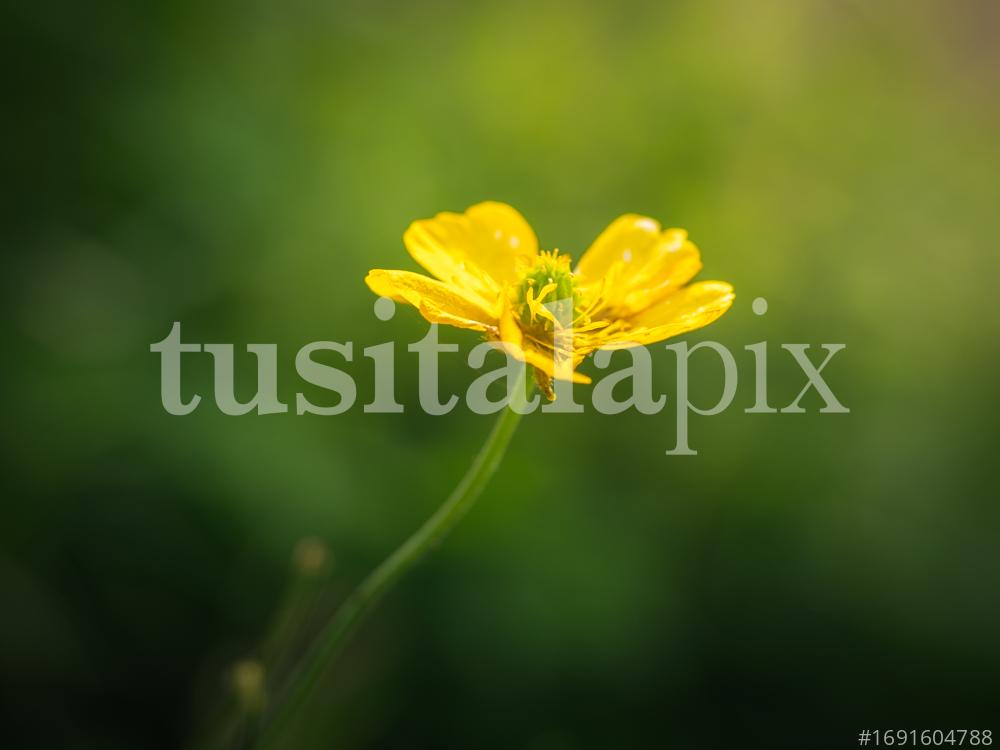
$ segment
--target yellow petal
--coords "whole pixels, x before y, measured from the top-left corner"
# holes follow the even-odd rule
[[[622,348],[653,343],[700,328],[716,320],[730,308],[735,297],[733,287],[728,283],[717,281],[705,281],[690,285],[666,297],[656,304],[646,309],[628,321],[625,327],[610,334],[600,342],[602,348]]]
[[[577,271],[583,281],[588,281],[601,278],[617,262],[628,262],[647,252],[649,247],[654,244],[661,234],[661,228],[658,222],[650,218],[632,214],[626,214],[613,221],[598,237],[580,259]]]
[[[404,235],[404,243],[415,260],[441,281],[465,289],[488,304],[494,300],[503,286],[516,280],[519,266],[532,263],[537,251],[537,240],[530,226],[516,210],[504,203],[484,202],[471,207],[463,214],[449,212],[439,213],[434,218],[413,222]]]
[[[370,289],[376,294],[414,305],[430,323],[440,323],[474,330],[496,332],[496,315],[491,313],[479,300],[456,288],[422,275],[406,271],[374,269],[370,271],[365,280]]]
[[[698,250],[688,239],[685,230],[673,228],[664,231],[654,219],[633,214],[629,214],[616,219],[597,239],[581,258],[577,271],[581,285],[592,293],[600,292],[604,304],[593,314],[599,317],[628,317],[640,311],[680,288],[697,274],[702,267]]]
[[[498,334],[501,342],[516,356],[515,352],[519,353],[524,344],[524,335],[511,309],[510,301],[508,297],[504,295],[501,314],[498,323]]]
[[[584,384],[592,383],[592,379],[575,369],[575,363],[566,360],[555,362],[550,352],[535,348],[529,345],[521,351],[521,355],[512,354],[517,358],[531,365],[545,373],[550,378]]]

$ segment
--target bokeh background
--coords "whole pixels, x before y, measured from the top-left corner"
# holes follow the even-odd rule
[[[3,22],[3,250],[3,497],[0,510],[0,745],[6,748],[170,748],[188,745],[211,719],[233,661],[256,651],[295,576],[290,553],[303,536],[323,540],[336,561],[317,589],[318,619],[431,512],[464,470],[492,421],[463,410],[433,418],[417,409],[416,360],[404,350],[426,327],[411,309],[380,323],[362,279],[369,267],[414,267],[400,241],[409,221],[492,198],[518,206],[546,246],[577,254],[618,214],[638,211],[691,231],[711,277],[734,282],[739,299],[723,320],[688,340],[717,339],[737,353],[742,379],[736,403],[721,416],[691,419],[692,458],[665,457],[675,435],[672,413],[528,417],[494,482],[454,535],[392,593],[327,678],[284,746],[319,748],[853,747],[860,728],[998,728],[1000,521],[996,475],[1000,314],[996,310],[1000,44],[997,5],[986,0],[942,2],[419,2],[152,3],[13,0]],[[359,383],[359,404],[343,416],[222,417],[212,403],[210,356],[185,357],[185,390],[205,397],[193,415],[172,418],[159,405],[159,358],[148,350],[179,320],[187,342],[279,343],[281,396],[294,404],[294,352],[311,340],[353,341],[356,349],[394,339],[401,415],[363,415],[373,376],[368,359],[346,366]],[[771,403],[787,405],[805,380],[779,343],[847,343],[824,374],[851,414],[823,415],[814,391],[803,415],[744,415],[753,400],[751,342],[771,341]],[[706,354],[693,363],[694,398],[709,404],[721,385],[718,365]],[[442,387],[461,393],[474,376],[456,355],[442,359]],[[658,388],[672,393],[673,355],[653,346]],[[254,392],[254,360],[237,358],[240,396]],[[443,333],[468,352],[475,334]],[[761,318],[749,306],[760,295],[771,305]]]

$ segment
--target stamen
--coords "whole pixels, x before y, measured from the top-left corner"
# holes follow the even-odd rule
[[[571,270],[569,256],[554,252],[541,252],[533,266],[526,271],[514,293],[514,305],[523,329],[534,338],[542,339],[550,338],[555,330],[571,328],[580,317],[582,296],[576,286],[575,278]]]

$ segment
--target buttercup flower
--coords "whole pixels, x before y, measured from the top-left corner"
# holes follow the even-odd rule
[[[616,349],[654,343],[710,324],[733,304],[733,286],[720,280],[688,283],[702,268],[699,251],[681,228],[662,229],[656,220],[633,214],[621,216],[605,229],[572,269],[570,256],[556,250],[540,253],[534,232],[518,211],[503,203],[483,202],[461,214],[444,212],[431,219],[415,221],[404,234],[404,243],[411,256],[436,279],[408,271],[374,269],[365,280],[374,293],[415,306],[427,321],[480,331],[501,344],[513,356],[533,366],[539,387],[553,399],[552,378],[587,383],[591,380],[576,369],[582,360],[597,349]]]
[[[575,368],[589,354],[601,348],[622,348],[651,343],[707,325],[725,312],[735,298],[730,284],[714,281],[688,283],[701,268],[698,251],[680,228],[663,230],[655,220],[631,214],[620,217],[601,234],[572,270],[569,256],[556,251],[540,252],[533,230],[516,210],[497,202],[475,204],[463,214],[441,213],[432,219],[414,222],[403,236],[411,256],[436,278],[401,270],[371,270],[365,280],[374,293],[414,305],[429,322],[477,330],[532,367],[537,383],[549,399],[555,398],[552,379],[589,383]],[[464,476],[433,515],[363,580],[323,627],[278,698],[260,744],[268,748],[300,704],[306,700],[354,630],[387,590],[444,536],[471,507],[498,468],[528,402],[522,370],[509,400]]]

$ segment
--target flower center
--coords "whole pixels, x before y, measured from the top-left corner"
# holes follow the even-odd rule
[[[515,305],[514,310],[519,319],[522,329],[537,336],[551,335],[554,330],[571,327],[581,313],[581,293],[576,287],[575,278],[570,268],[570,256],[560,254],[556,251],[540,253],[535,263],[524,275],[515,289],[514,297]]]

